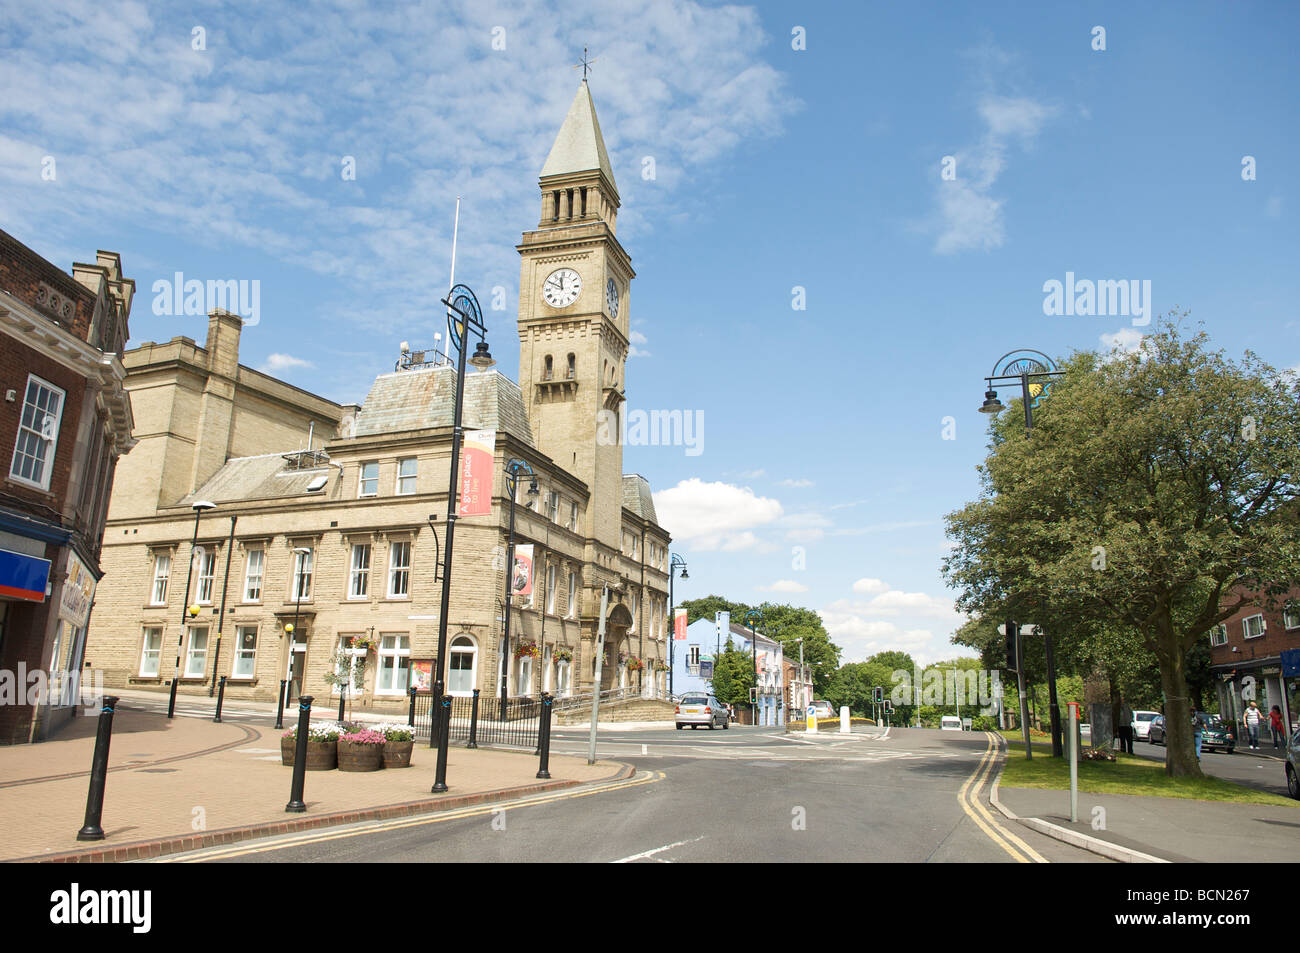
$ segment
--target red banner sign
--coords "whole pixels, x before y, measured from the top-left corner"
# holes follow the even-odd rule
[[[684,608],[676,608],[673,625],[674,634],[673,636],[674,640],[685,640],[687,636],[687,620],[688,610]]]
[[[495,431],[473,431],[465,434],[462,452],[458,512],[458,516],[490,515],[492,498],[495,452]]]

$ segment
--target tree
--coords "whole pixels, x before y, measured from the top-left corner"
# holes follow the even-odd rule
[[[724,703],[732,705],[749,704],[749,690],[754,686],[753,666],[750,655],[736,650],[732,639],[728,638],[724,649],[715,660],[712,684],[713,694]]]
[[[1078,352],[1063,364],[1064,375],[1035,411],[1035,426],[1028,439],[1015,411],[994,423],[990,454],[980,469],[983,497],[947,517],[948,534],[958,545],[944,562],[945,580],[960,592],[958,608],[992,619],[1009,607],[1036,621],[1051,607],[1056,616],[1131,634],[1157,660],[1168,728],[1167,772],[1172,775],[1200,775],[1191,737],[1187,657],[1199,638],[1259,593],[1273,604],[1300,569],[1294,526],[1300,467],[1300,381],[1283,376],[1248,351],[1239,364],[1210,349],[1204,332],[1185,339],[1175,323],[1165,322],[1132,354]]]

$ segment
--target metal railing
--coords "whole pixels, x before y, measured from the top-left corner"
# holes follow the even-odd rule
[[[532,697],[510,698],[503,703],[498,697],[476,693],[476,697],[450,696],[447,708],[449,720],[448,735],[450,743],[536,748],[538,743],[541,699]],[[429,743],[432,724],[432,692],[415,692],[412,705],[414,734],[417,739]]]

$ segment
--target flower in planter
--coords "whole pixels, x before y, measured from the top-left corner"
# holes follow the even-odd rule
[[[373,731],[383,734],[386,740],[390,742],[402,742],[414,740],[413,728],[404,723],[384,723],[371,726]]]
[[[382,745],[387,740],[384,733],[370,729],[363,729],[349,733],[340,735],[338,740],[354,744],[373,745]]]
[[[308,729],[308,740],[312,742],[326,742],[335,741],[344,730],[338,725],[333,723],[310,723]],[[284,733],[283,738],[296,739],[297,725]]]

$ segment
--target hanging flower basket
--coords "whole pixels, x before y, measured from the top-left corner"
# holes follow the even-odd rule
[[[514,653],[515,660],[526,658],[537,658],[539,654],[537,646],[535,642],[530,641],[520,643],[517,647]]]
[[[347,643],[348,648],[367,651],[377,648],[378,642],[367,635],[358,635],[348,638]]]
[[[560,648],[555,651],[554,658],[556,662],[571,662],[573,657],[572,651],[566,648]]]
[[[653,670],[656,672],[664,672],[668,670],[669,666],[662,660],[656,659],[653,664]]]
[[[642,660],[635,656],[631,656],[626,661],[626,666],[629,671],[640,671],[644,666]]]

